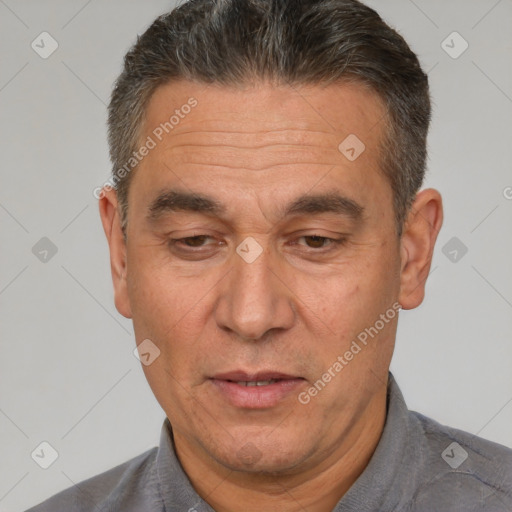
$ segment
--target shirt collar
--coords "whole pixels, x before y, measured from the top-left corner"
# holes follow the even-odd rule
[[[419,461],[414,459],[413,447],[411,446],[412,428],[410,421],[410,414],[402,394],[391,372],[388,372],[387,399],[387,411],[385,424],[376,448],[367,466],[358,478],[338,503],[332,512],[373,512],[377,509],[381,512],[397,510],[398,504],[410,501],[406,494],[412,491],[398,484],[405,472],[411,479],[416,471]]]
[[[171,512],[177,510],[185,512],[215,512],[207,503],[202,500],[193,487],[189,479],[185,473],[176,455],[175,448],[170,421],[166,417],[161,430],[160,443],[156,457],[156,467],[159,490],[167,512]]]

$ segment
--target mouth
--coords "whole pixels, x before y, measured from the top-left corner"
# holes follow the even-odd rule
[[[279,381],[279,379],[272,379],[268,380],[250,381],[237,381],[235,382],[236,384],[248,387],[253,386],[264,386],[268,385],[273,384]],[[232,382],[234,381],[229,381]]]
[[[221,397],[231,405],[237,408],[252,409],[268,409],[276,406],[300,387],[306,381],[301,377],[277,372],[269,371],[254,373],[249,373],[241,371],[236,371],[216,375],[210,379],[212,384]]]

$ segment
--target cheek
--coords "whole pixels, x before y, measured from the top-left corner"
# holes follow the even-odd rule
[[[348,344],[364,329],[374,324],[381,314],[385,313],[397,301],[399,290],[399,267],[398,252],[395,256],[388,243],[384,242],[364,255],[354,259],[348,264],[335,270],[330,277],[319,285],[314,278],[309,278],[307,283],[303,283],[304,289],[314,290],[313,294],[309,292],[310,318],[312,312],[317,312],[317,316],[329,329],[330,336],[338,340],[337,347]]]
[[[148,337],[160,350],[160,356],[154,363],[144,368],[145,373],[152,388],[172,388],[179,394],[181,385],[190,388],[201,382],[201,371],[205,366],[205,360],[212,356],[209,341],[212,337],[212,315],[213,301],[215,297],[215,285],[219,280],[217,273],[211,271],[195,277],[184,277],[170,265],[164,262],[157,264],[146,261],[138,261],[131,268],[136,270],[129,273],[128,288],[132,307],[135,336],[139,343]]]
[[[171,418],[176,425],[181,425],[193,420],[189,417],[197,407],[191,397],[191,391],[200,380],[199,376],[205,351],[200,342],[200,336],[205,327],[201,312],[205,306],[205,292],[201,285],[188,280],[178,279],[163,272],[140,265],[131,276],[129,283],[129,292],[132,304],[134,332],[138,343],[149,338],[160,351],[158,357],[148,366],[142,365],[145,376],[157,400],[166,412],[179,410],[183,418]]]
[[[142,335],[149,337],[154,336],[158,338],[175,337],[175,333],[180,331],[184,325],[200,325],[196,320],[204,298],[210,286],[204,280],[192,277],[188,278],[179,276],[167,262],[155,263],[151,261],[144,261],[140,258],[135,260],[128,274],[128,292],[133,313],[134,325],[137,325]],[[193,337],[194,332],[189,331],[189,337]]]

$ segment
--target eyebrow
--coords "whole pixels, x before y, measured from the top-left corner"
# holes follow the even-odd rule
[[[227,211],[226,206],[214,198],[203,194],[186,192],[174,189],[162,191],[150,204],[147,217],[148,221],[155,221],[167,214],[174,212],[190,212],[222,217]],[[354,220],[359,220],[363,217],[364,207],[355,201],[336,192],[318,194],[303,194],[281,209],[280,213],[283,218],[289,216],[311,214],[332,213],[350,218]]]

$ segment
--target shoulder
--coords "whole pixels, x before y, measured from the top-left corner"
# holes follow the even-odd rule
[[[422,433],[423,440],[418,447],[418,456],[428,468],[424,482],[418,488],[414,501],[417,510],[427,510],[426,506],[446,497],[452,503],[456,503],[466,511],[491,511],[512,510],[512,449],[461,430],[444,425],[417,412],[410,411],[411,424]]]
[[[150,498],[147,487],[153,475],[155,458],[158,448],[155,447],[109,470],[78,483],[64,490],[25,512],[33,512],[87,512],[99,509],[114,510],[131,510],[132,504],[145,505],[140,501],[143,496]]]

